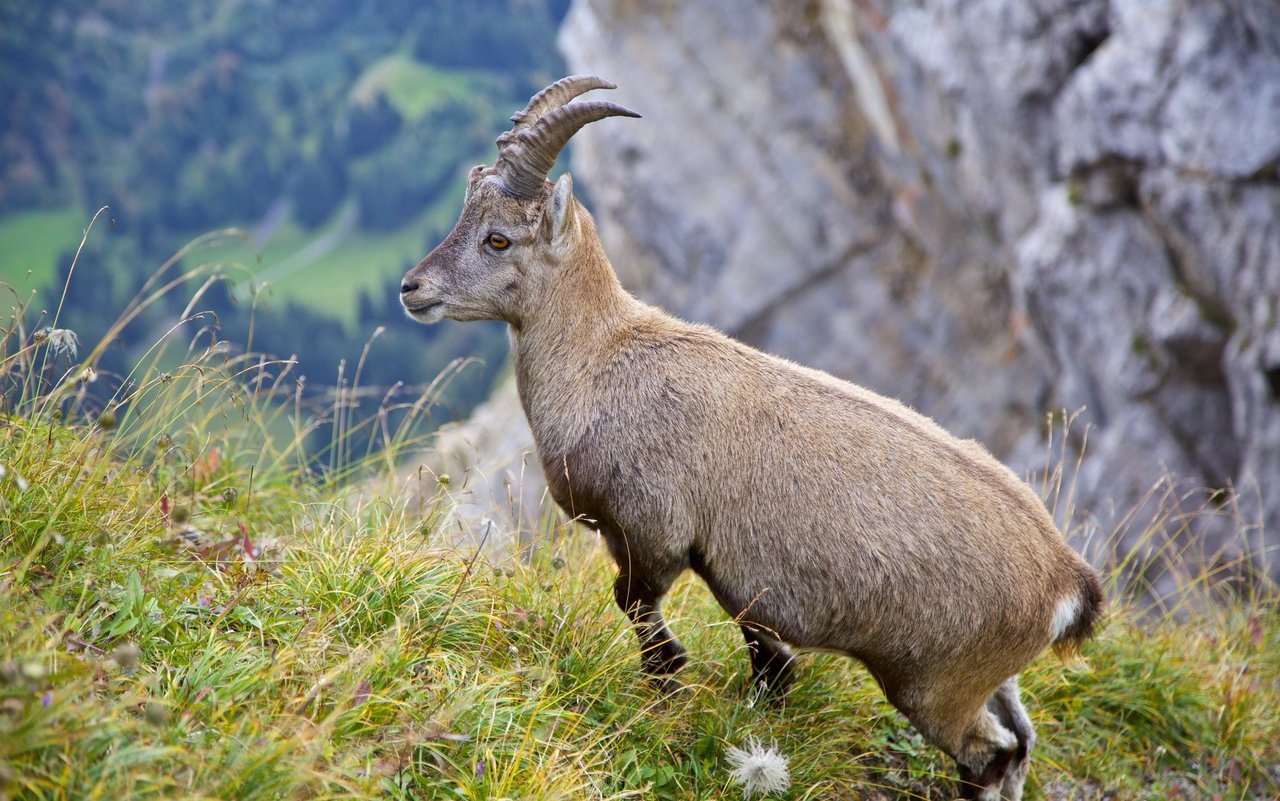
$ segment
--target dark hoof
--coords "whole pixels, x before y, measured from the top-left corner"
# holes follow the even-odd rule
[[[777,708],[784,705],[792,683],[792,669],[788,669],[767,674],[757,674],[752,677],[748,692],[750,697],[754,700],[764,701],[772,707]]]
[[[687,653],[682,647],[667,641],[642,654],[642,670],[647,674],[654,677],[669,676],[678,672],[687,664],[688,658]]]
[[[980,799],[986,791],[999,786],[1015,761],[1015,750],[996,751],[981,770],[974,770],[958,763],[959,780],[957,789],[960,799]]]
[[[779,684],[758,680],[753,680],[747,693],[753,703],[762,702],[775,709],[784,707],[790,687],[787,683]]]
[[[795,657],[789,653],[777,652],[767,658],[753,659],[753,668],[749,693],[753,698],[763,700],[775,707],[782,705],[793,681],[795,668]]]
[[[673,697],[685,690],[686,686],[678,679],[670,675],[647,675],[647,683],[659,694],[668,698]]]

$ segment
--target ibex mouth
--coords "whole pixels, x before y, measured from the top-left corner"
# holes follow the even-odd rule
[[[417,319],[425,321],[434,321],[441,316],[437,313],[443,310],[443,301],[429,301],[429,302],[411,305],[407,303],[403,304],[406,311],[412,316]]]

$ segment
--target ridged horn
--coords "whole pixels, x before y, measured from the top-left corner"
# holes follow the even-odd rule
[[[514,128],[498,137],[499,157],[495,165],[495,170],[505,189],[515,195],[525,197],[536,197],[560,152],[571,137],[587,124],[612,116],[641,117],[638,113],[617,104],[599,101],[575,103],[567,102],[580,94],[595,88],[613,88],[614,85],[594,76],[572,76],[556,82],[534,96],[524,110],[513,116]]]
[[[516,124],[513,130],[517,131],[535,122],[546,113],[560,107],[582,94],[595,89],[615,89],[616,85],[597,76],[581,74],[563,78],[546,87],[531,98],[526,107],[513,115],[509,120]]]

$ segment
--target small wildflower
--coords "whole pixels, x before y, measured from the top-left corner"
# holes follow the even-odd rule
[[[750,798],[756,794],[766,795],[785,791],[791,782],[786,758],[772,747],[766,749],[756,738],[751,738],[747,741],[745,750],[730,746],[727,750],[726,757],[733,769],[731,775],[732,779],[743,788],[744,797]]]
[[[451,476],[447,473],[440,473],[437,479],[439,485],[444,486],[448,486],[451,482]]]
[[[97,371],[92,367],[87,366],[82,369],[76,380],[80,383],[92,383],[96,382],[98,375]]]
[[[53,699],[53,694],[51,690],[44,693],[41,698],[41,705],[46,708],[52,705]]]
[[[46,327],[36,332],[33,338],[38,343],[47,343],[53,350],[56,355],[67,354],[73,361],[78,354],[79,340],[75,332],[69,329]]]
[[[165,450],[171,446],[172,442],[171,437],[167,434],[163,433],[157,436],[155,443],[156,449]]]

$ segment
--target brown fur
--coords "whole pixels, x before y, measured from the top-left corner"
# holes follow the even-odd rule
[[[890,699],[923,734],[957,759],[966,796],[1019,798],[1034,734],[1017,694],[1016,673],[1053,642],[1052,620],[1063,599],[1079,599],[1078,612],[1058,639],[1069,647],[1089,635],[1103,602],[1096,574],[1066,545],[1036,494],[979,445],[955,438],[902,404],[826,374],[755,350],[707,327],[683,322],[633,298],[620,286],[585,209],[573,198],[568,175],[533,199],[512,198],[488,169],[473,169],[462,216],[447,239],[404,277],[403,302],[423,320],[496,318],[509,322],[518,387],[553,497],[566,512],[600,531],[620,569],[614,595],[637,627],[646,671],[663,678],[684,664],[684,650],[666,626],[658,606],[676,576],[691,567],[707,582],[720,604],[744,627],[757,683],[780,694],[792,670],[786,645],[842,651],[864,662]],[[513,242],[500,253],[484,243],[495,230]]]

